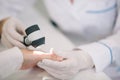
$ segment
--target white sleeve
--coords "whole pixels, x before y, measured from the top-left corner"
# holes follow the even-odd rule
[[[116,31],[120,30],[120,0],[117,0],[117,2],[118,14],[116,22],[116,26],[115,27],[114,32],[118,32]]]
[[[8,76],[18,70],[19,70],[22,65],[23,61],[23,56],[20,50],[16,47],[12,48],[8,50],[1,52],[0,53],[0,79],[3,78],[7,77]]]
[[[119,55],[120,51],[120,31],[115,34],[105,39],[101,40],[100,41],[89,44],[79,46],[79,48],[87,52],[92,58],[95,65],[96,70],[97,72],[101,71],[110,64],[114,61],[119,64],[120,62],[119,63],[120,59],[120,53]]]

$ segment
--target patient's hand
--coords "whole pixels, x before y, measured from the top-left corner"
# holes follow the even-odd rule
[[[38,62],[43,60],[44,59],[48,59],[56,61],[62,61],[63,58],[53,53],[54,52],[47,53],[39,51],[34,51],[25,49],[21,49],[21,51],[23,54],[23,60],[24,60],[21,68],[22,70],[31,68],[35,66],[36,66],[36,65]]]
[[[41,55],[41,60],[46,59],[48,59],[56,61],[62,61],[64,58],[60,56],[57,55],[53,50],[53,48],[51,48],[49,52],[50,53],[46,53],[38,51],[34,51],[34,55],[35,54]]]
[[[47,54],[48,53],[41,55],[41,60],[46,59],[48,59],[56,61],[62,61],[64,59],[62,57],[55,54],[54,53],[50,54],[49,53]]]

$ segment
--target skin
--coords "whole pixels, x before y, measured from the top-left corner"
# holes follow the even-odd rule
[[[55,54],[54,53],[50,54],[47,53],[43,54],[34,54],[34,51],[30,50],[22,49],[21,50],[23,54],[24,61],[22,65],[21,69],[24,69],[22,70],[26,69],[36,66],[36,65],[38,62],[43,60],[44,59],[49,59],[57,61],[61,61],[62,59],[62,57],[58,56]]]

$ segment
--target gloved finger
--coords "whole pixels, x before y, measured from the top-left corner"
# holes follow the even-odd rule
[[[61,79],[67,79],[69,75],[70,78],[69,74],[70,73],[66,71],[62,71],[58,69],[57,70],[53,68],[48,67],[43,64],[44,65],[40,65],[39,67],[45,69],[48,73],[56,78]]]
[[[13,46],[7,39],[4,35],[3,33],[1,37],[1,42],[4,46],[8,48],[12,48]]]
[[[48,67],[43,64],[43,65],[38,66],[38,67],[42,68],[48,72],[50,72],[56,74],[61,75],[62,71],[58,70]],[[41,64],[42,64],[42,63],[41,62]]]
[[[42,62],[40,63],[37,64],[40,65],[41,65],[41,63],[45,65],[46,66],[51,68],[63,70],[67,68],[70,68],[72,65],[73,61],[71,59],[62,61],[60,62],[46,59],[42,60]]]
[[[6,32],[9,32],[11,30],[8,31],[7,29],[9,28],[5,29],[3,26],[3,31],[4,29],[3,33],[4,35],[7,39],[7,41],[8,39],[10,43],[15,46],[22,48],[26,48],[24,44],[18,40],[15,39],[10,36],[9,33]],[[14,33],[13,36],[15,35],[16,36]],[[13,28],[12,30],[14,31]]]
[[[49,52],[57,56],[59,56],[61,57],[61,62],[65,57],[62,56],[64,55],[60,55],[60,52],[57,52],[53,50]],[[62,53],[61,52],[61,54],[62,54]]]
[[[48,58],[48,59],[55,60],[55,61],[63,61],[64,58],[53,53],[53,54],[50,55],[50,58]],[[47,59],[47,58],[46,59]]]
[[[39,65],[41,66],[37,66],[44,69],[45,70],[50,74],[55,77],[59,76],[57,75],[62,75],[62,71],[61,71],[54,69],[51,68],[44,65]],[[41,62],[41,64],[42,64],[42,63]]]
[[[16,29],[16,26],[15,23],[12,22],[10,24],[8,23],[8,24],[6,23],[6,25],[4,27],[6,26],[11,28],[7,28],[7,29],[5,29],[7,34],[7,35],[11,36],[14,39],[18,41],[20,41],[23,42],[23,39],[25,34],[23,33],[24,31],[21,31],[21,32]],[[23,27],[21,26],[21,27]],[[8,24],[9,24],[9,25]],[[4,28],[3,29],[4,29]]]
[[[16,26],[17,30],[23,34],[26,34],[25,29],[27,28],[22,22],[17,20]]]
[[[22,43],[12,38],[8,35],[5,33],[4,33],[7,39],[7,41],[8,39],[11,44],[20,48],[26,48],[26,46]]]
[[[26,28],[24,24],[19,20],[17,18],[11,17],[9,21],[11,21],[11,23],[15,25],[17,30],[23,30],[23,34]],[[13,26],[12,25],[12,27],[13,27]]]
[[[18,32],[12,29],[8,31],[8,35],[12,37],[14,39],[18,41],[23,42],[24,38],[25,35],[21,34]]]

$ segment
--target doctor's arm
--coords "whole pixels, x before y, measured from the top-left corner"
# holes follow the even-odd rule
[[[95,65],[96,72],[97,71],[101,71],[110,64],[114,62],[119,66],[120,66],[120,61],[119,63],[120,59],[120,7],[119,7],[118,14],[115,26],[113,29],[112,34],[104,39],[100,40],[100,41],[89,44],[83,45],[79,47],[79,48],[88,53],[91,57]],[[119,2],[118,1],[118,6],[119,6]]]
[[[114,34],[104,39],[97,42],[92,43],[84,45],[79,46],[78,49],[81,49],[79,50],[68,51],[64,52],[66,51],[61,52],[57,52],[55,53],[67,59],[63,60],[65,61],[59,62],[58,62],[50,60],[45,59],[38,63],[38,67],[39,66],[44,69],[53,76],[59,79],[70,79],[75,77],[81,70],[92,69],[92,68],[96,70],[96,72],[100,72],[101,71],[114,61],[120,65],[120,53],[119,55],[120,51],[120,31],[119,31]]]
[[[116,62],[120,67],[119,59],[120,61],[119,57],[120,59],[120,53],[119,55],[120,51],[120,30],[114,34],[111,36],[110,36],[105,39],[101,40],[100,41],[89,44],[83,45],[79,47],[79,48],[88,53],[91,57],[94,63],[96,71],[98,72],[103,70],[105,68],[110,64],[114,62]]]

